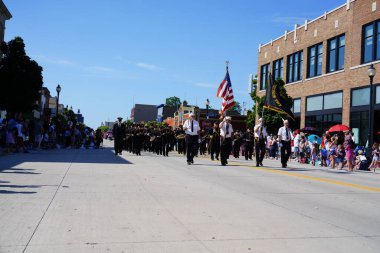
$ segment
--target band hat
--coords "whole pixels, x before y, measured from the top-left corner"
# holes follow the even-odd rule
[[[192,114],[191,112],[189,116],[191,117],[195,117],[195,115],[192,111]]]
[[[117,117],[118,120],[122,120],[124,118],[120,117]]]
[[[226,116],[225,119],[226,120],[231,120],[231,117],[230,116]]]

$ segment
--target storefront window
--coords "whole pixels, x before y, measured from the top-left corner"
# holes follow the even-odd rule
[[[322,110],[323,108],[323,96],[317,96],[313,97],[308,97],[307,100],[307,111],[313,111]]]
[[[295,99],[293,102],[293,113],[300,113],[301,111],[301,99]]]
[[[363,111],[365,112],[351,112],[350,119],[350,126],[355,134],[354,137],[356,145],[357,144],[362,146],[366,145],[366,143],[368,138],[369,124],[368,115],[368,111]]]
[[[325,95],[324,96],[324,109],[329,109],[342,108],[342,92],[338,92],[340,93],[336,93]]]
[[[361,89],[357,89],[352,91],[352,106],[358,106],[369,105],[370,97],[370,89],[368,88],[363,88]]]
[[[376,104],[380,104],[380,85],[376,87]]]
[[[323,133],[328,130],[331,126],[338,124],[342,124],[342,114],[340,113],[334,113],[330,114],[327,114],[311,116],[306,116],[305,119],[305,126],[310,126],[315,127],[319,132]]]

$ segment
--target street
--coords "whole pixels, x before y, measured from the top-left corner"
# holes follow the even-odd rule
[[[139,158],[124,151],[122,156],[114,156],[111,142],[105,140],[104,148],[97,150],[48,150],[34,151],[29,154],[0,155],[0,252],[57,253],[66,252],[222,252],[309,252],[367,252],[380,252],[380,173],[360,172],[350,173],[307,165],[301,166],[294,161],[290,162],[288,169],[282,169],[279,161],[264,160],[264,167],[256,168],[254,162],[241,159],[231,159],[228,166],[223,167],[205,157],[196,157],[194,165],[188,166],[185,158],[172,151],[167,158],[144,152]]]

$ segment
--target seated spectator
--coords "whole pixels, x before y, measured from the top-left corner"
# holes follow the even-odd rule
[[[357,170],[368,170],[368,163],[367,158],[363,155],[363,151],[361,150],[358,151],[358,156],[356,158],[355,165],[354,169]]]

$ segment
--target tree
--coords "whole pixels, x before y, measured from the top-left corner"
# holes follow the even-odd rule
[[[286,116],[277,112],[269,110],[265,110],[263,119],[264,123],[267,129],[267,132],[276,135],[278,130],[283,124],[283,120]],[[255,115],[250,115],[250,121],[246,124],[254,125],[255,120],[256,112],[260,118],[261,117],[266,97],[265,95],[261,97],[257,96],[257,88],[255,88],[251,95],[255,105],[253,106],[252,111]],[[292,98],[288,95],[284,86],[285,82],[281,79],[276,79],[279,84],[280,94],[284,99],[285,102],[284,107],[289,110],[292,106]],[[292,123],[291,119],[288,120]]]
[[[109,127],[107,126],[101,126],[97,128],[100,129],[102,133],[104,133],[108,131],[109,129]]]
[[[0,81],[1,85],[0,100],[0,109],[4,109],[10,112],[30,112],[35,109],[36,101],[39,100],[41,88],[43,84],[42,69],[36,61],[31,60],[29,56],[26,55],[24,42],[21,37],[17,37],[7,43],[3,43],[2,47],[4,55],[0,63]]]
[[[230,110],[233,111],[238,112],[241,116],[242,110],[242,106],[241,108],[240,102],[236,101],[235,102],[235,103],[233,107],[232,106]]]
[[[252,128],[254,127],[256,118],[256,108],[257,110],[256,104],[259,99],[261,99],[261,98],[257,96],[257,76],[256,74],[254,79],[252,79],[252,83],[253,87],[255,87],[251,94],[250,95],[252,99],[254,102],[252,109],[248,111],[247,115],[247,119],[246,124],[247,122],[247,127]]]
[[[180,98],[179,98],[175,96],[167,98],[166,99],[165,105],[167,106],[176,107],[177,107],[181,106],[181,102]]]

